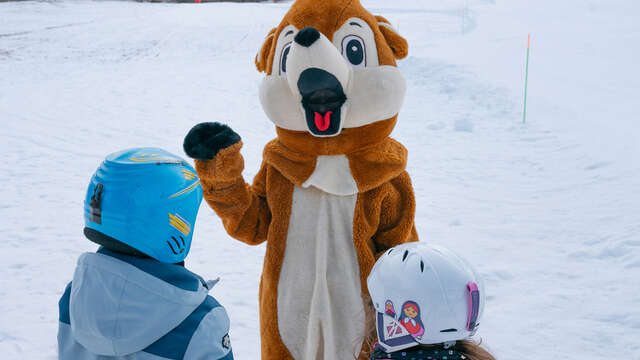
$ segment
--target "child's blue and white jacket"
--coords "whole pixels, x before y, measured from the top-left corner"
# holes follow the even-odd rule
[[[59,326],[58,339],[59,359],[67,360],[100,359],[152,360],[169,359],[177,360],[200,359],[229,360],[233,358],[229,336],[229,320],[225,310],[213,297],[207,295],[210,287],[202,278],[179,265],[167,264],[150,259],[139,258],[117,253],[102,248],[96,253],[86,253],[80,256],[73,280],[67,287],[59,303]]]

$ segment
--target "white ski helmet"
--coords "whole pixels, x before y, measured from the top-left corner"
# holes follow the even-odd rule
[[[376,312],[376,322],[379,344],[385,351],[391,352],[409,348],[421,344],[431,344],[450,343],[471,337],[477,329],[484,306],[484,285],[474,268],[466,261],[452,252],[444,248],[420,242],[414,242],[397,246],[389,250],[378,259],[366,281]]]

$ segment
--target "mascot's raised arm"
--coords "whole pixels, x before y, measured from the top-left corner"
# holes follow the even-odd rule
[[[194,158],[206,200],[221,218],[227,231],[232,237],[249,244],[267,243],[260,289],[260,320],[262,359],[343,359],[364,358],[365,312],[366,279],[378,255],[390,247],[417,239],[414,223],[415,201],[410,178],[406,170],[407,149],[390,137],[403,101],[406,85],[395,61],[407,56],[408,44],[384,18],[372,15],[356,0],[297,0],[277,28],[271,30],[256,58],[257,69],[267,74],[260,88],[260,100],[268,117],[276,126],[278,137],[266,145],[260,170],[250,186],[242,179],[243,162],[240,137],[228,126],[217,123],[202,123],[191,129],[184,142],[185,153]]]

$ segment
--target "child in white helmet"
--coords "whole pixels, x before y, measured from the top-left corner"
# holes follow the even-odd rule
[[[368,277],[367,284],[375,310],[377,341],[374,347],[371,359],[456,360],[460,359],[481,360],[496,360],[493,356],[471,339],[477,330],[484,306],[484,287],[482,281],[472,266],[463,259],[450,251],[440,247],[418,242],[400,245],[389,250],[379,258]]]

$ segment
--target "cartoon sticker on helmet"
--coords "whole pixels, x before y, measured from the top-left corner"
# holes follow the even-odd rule
[[[200,185],[200,180],[196,181],[187,187],[170,196],[169,199],[175,198],[188,192]]]
[[[187,169],[182,169],[182,171],[181,171],[185,179],[190,181],[195,179],[196,177],[197,179],[197,175],[193,172]]]
[[[379,342],[389,351],[396,351],[396,349],[406,348],[418,344],[415,338],[409,333],[407,329],[392,316],[378,312],[376,319],[376,323]]]
[[[385,305],[385,314],[394,318],[396,317],[396,314],[394,308],[393,302],[390,300],[386,300]]]
[[[413,301],[406,301],[402,307],[402,312],[398,320],[413,337],[419,339],[425,333],[424,326],[421,320],[420,312],[420,308],[418,304]]]
[[[184,162],[184,161],[155,153],[149,154],[138,154],[130,157],[129,160],[133,162],[150,162],[167,163],[180,164]]]
[[[190,235],[191,229],[191,224],[177,213],[173,214],[169,213],[168,215],[169,217],[169,221],[170,225],[180,232],[186,236]]]

